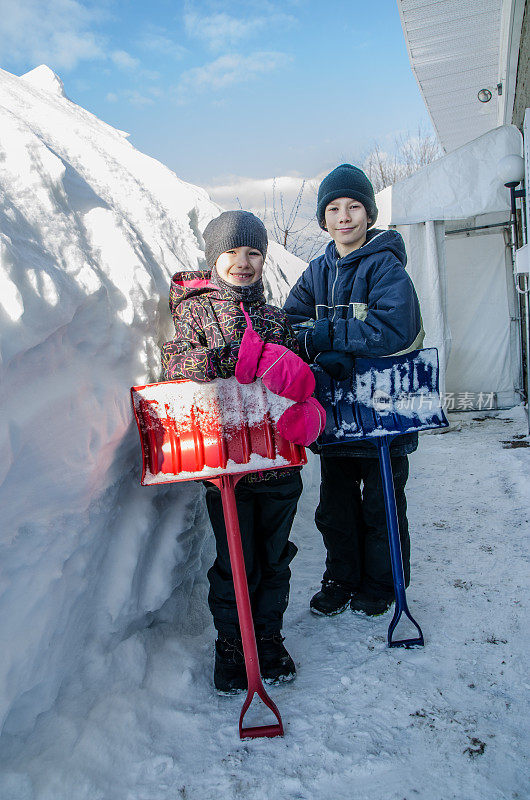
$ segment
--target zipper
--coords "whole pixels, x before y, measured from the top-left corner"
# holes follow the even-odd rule
[[[332,321],[335,321],[336,310],[335,306],[334,299],[335,288],[338,277],[338,261],[341,259],[337,259],[335,262],[336,274],[332,288],[332,295],[331,299],[332,301],[332,305],[334,309],[333,313],[333,317]]]

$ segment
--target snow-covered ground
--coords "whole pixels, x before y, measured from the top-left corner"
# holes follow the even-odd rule
[[[528,535],[530,515],[530,448],[505,449],[502,443],[527,432],[523,409],[452,417],[452,428],[444,434],[422,434],[419,449],[412,457],[408,493],[412,543],[412,583],[408,592],[409,606],[426,634],[426,648],[413,650],[387,649],[385,639],[390,615],[372,621],[346,613],[334,619],[316,618],[308,610],[308,599],[318,587],[323,565],[323,548],[312,519],[318,493],[318,460],[313,456],[303,473],[305,487],[292,535],[300,550],[294,562],[291,599],[285,622],[286,642],[298,665],[297,681],[269,689],[283,716],[286,732],[284,739],[239,741],[237,723],[243,697],[219,698],[212,687],[212,645],[214,634],[206,604],[205,572],[213,551],[210,537],[202,550],[202,571],[191,598],[181,593],[150,628],[133,632],[111,650],[93,652],[85,672],[64,683],[54,708],[40,716],[30,736],[3,736],[1,792],[2,800],[236,800],[502,800],[528,798]]]

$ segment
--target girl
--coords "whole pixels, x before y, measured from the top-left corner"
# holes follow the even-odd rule
[[[246,322],[241,303],[250,316],[253,329],[267,343],[280,344],[298,353],[297,340],[283,312],[265,302],[262,273],[268,243],[266,230],[261,220],[246,211],[228,211],[211,221],[203,232],[208,271],[178,273],[173,276],[170,293],[170,306],[176,329],[176,337],[163,345],[162,357],[164,380],[185,378],[200,382],[234,376]],[[236,499],[262,678],[269,683],[292,680],[296,674],[295,664],[283,644],[281,629],[289,595],[290,563],[297,551],[289,536],[302,486],[299,467],[280,471],[258,473],[242,478],[236,488]],[[234,693],[247,687],[247,681],[220,492],[214,485],[208,483],[206,495],[207,508],[216,539],[217,557],[208,574],[210,585],[209,604],[218,634],[215,646],[214,685],[220,693]]]

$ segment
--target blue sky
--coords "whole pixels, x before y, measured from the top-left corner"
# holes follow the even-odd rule
[[[225,183],[242,176],[258,179],[278,175],[315,176],[345,160],[360,162],[375,140],[387,148],[396,133],[414,132],[420,123],[430,132],[428,117],[408,61],[396,0],[336,0],[329,3],[313,0],[242,2],[143,0],[46,0],[1,0],[0,67],[18,75],[44,62],[62,77],[68,96],[112,125],[129,132],[133,145],[166,163],[182,178],[202,185]]]

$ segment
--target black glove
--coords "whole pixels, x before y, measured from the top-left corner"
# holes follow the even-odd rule
[[[318,365],[331,377],[335,380],[340,381],[346,380],[347,378],[351,377],[354,364],[354,357],[349,354],[335,351],[327,351],[319,353],[313,361]]]
[[[313,361],[319,352],[332,350],[332,330],[329,318],[325,318],[317,320],[312,324],[309,322],[294,328],[302,357],[309,362]]]
[[[324,318],[322,319],[316,320],[311,332],[311,342],[315,352],[319,353],[332,350],[333,345],[332,340],[332,330],[329,318]]]

